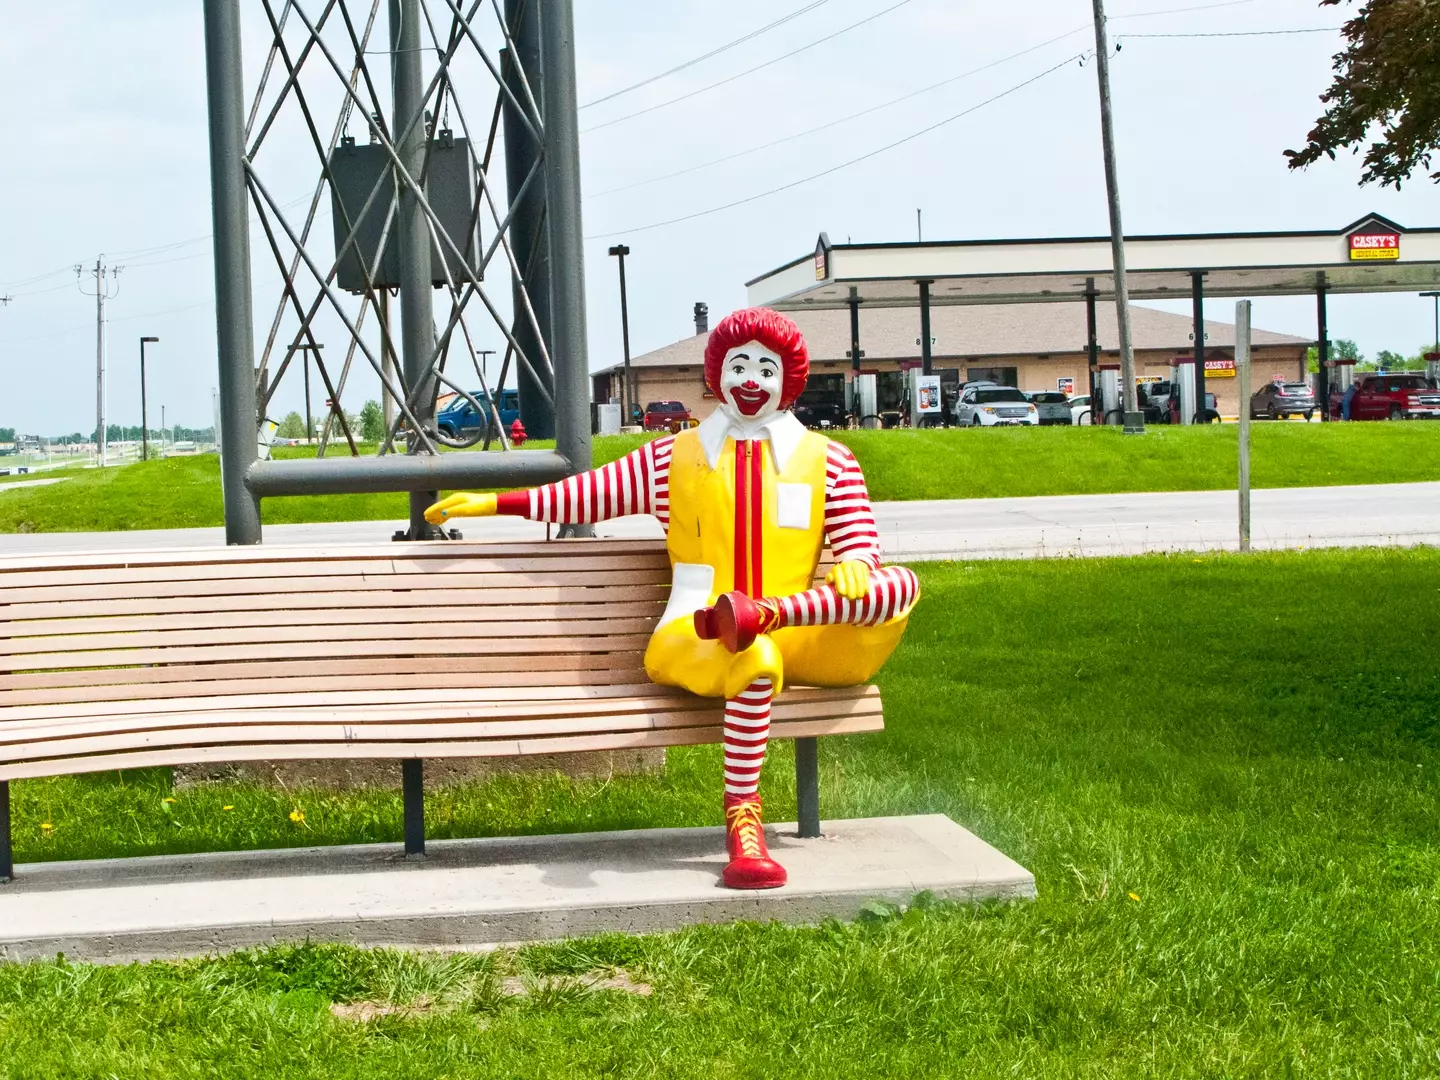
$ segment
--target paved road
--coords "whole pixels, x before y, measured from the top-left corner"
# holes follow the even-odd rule
[[[1237,545],[1237,499],[1234,492],[1183,492],[880,503],[875,506],[887,558],[897,561],[954,558],[1019,558],[1102,556],[1154,552],[1234,549]],[[1253,496],[1253,539],[1255,548],[1440,544],[1440,482],[1408,484],[1259,490]],[[0,536],[0,556],[62,551],[131,550],[224,544],[223,530],[217,528],[96,533],[56,533]],[[264,537],[271,544],[342,544],[388,540],[400,521],[267,526]],[[547,527],[516,519],[471,520],[459,523],[467,538],[544,539]],[[654,519],[631,517],[600,525],[601,536],[660,537],[660,529]]]

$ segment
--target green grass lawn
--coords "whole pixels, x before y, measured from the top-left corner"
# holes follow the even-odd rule
[[[1127,436],[1115,428],[1069,428],[839,432],[835,436],[853,448],[864,467],[873,499],[902,500],[1182,490],[1223,490],[1236,484],[1236,429],[1234,424],[1184,428],[1151,428],[1143,437]],[[224,524],[217,458],[206,455],[168,459],[105,470],[84,470],[62,485],[0,493],[0,533],[210,527]],[[1259,488],[1440,480],[1440,424],[1255,424],[1252,454],[1252,482]],[[269,524],[369,520],[403,521],[409,514],[406,495],[390,494],[273,498],[262,503],[263,520]],[[596,438],[594,456],[597,465],[614,460],[641,443],[641,435]],[[294,446],[277,450],[277,456],[302,457],[314,452]]]
[[[807,928],[742,924],[640,938],[616,936],[467,957],[308,946],[260,950],[200,961],[109,968],[51,962],[0,967],[0,1077],[697,1077],[1436,1077],[1440,1066],[1440,551],[1377,551],[930,565],[921,570],[926,594],[901,648],[882,673],[887,731],[821,742],[822,810],[830,817],[942,811],[1035,871],[1038,901],[980,910],[922,901],[903,915],[878,908],[860,922]],[[228,784],[170,793],[163,771],[15,784],[16,840],[20,860],[400,839],[399,794],[284,793]],[[428,801],[433,836],[719,823],[720,753],[707,747],[673,750],[665,776],[582,783],[551,777],[511,778],[434,793]],[[764,784],[771,818],[794,814],[789,747],[778,748]],[[410,1007],[367,1023],[332,1016],[331,1005],[361,1000]],[[654,993],[588,989],[573,977],[619,970]]]

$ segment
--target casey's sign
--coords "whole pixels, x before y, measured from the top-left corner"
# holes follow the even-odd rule
[[[1349,236],[1349,257],[1351,261],[1366,260],[1398,260],[1400,239],[1398,232],[1371,232],[1369,233],[1354,233]]]

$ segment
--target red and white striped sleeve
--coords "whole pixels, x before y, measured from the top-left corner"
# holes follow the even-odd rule
[[[551,523],[586,524],[634,514],[653,514],[668,528],[668,482],[673,436],[667,436],[648,443],[620,459],[600,468],[556,483],[527,490],[500,494],[496,512]]]
[[[857,560],[867,562],[873,570],[881,565],[878,530],[861,469],[853,454],[847,447],[833,441],[829,443],[827,455],[824,524],[826,535],[836,561]]]

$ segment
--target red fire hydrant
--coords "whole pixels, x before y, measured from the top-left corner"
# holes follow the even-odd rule
[[[512,422],[509,433],[511,443],[515,446],[522,446],[525,442],[527,438],[527,434],[520,419],[518,417]]]

